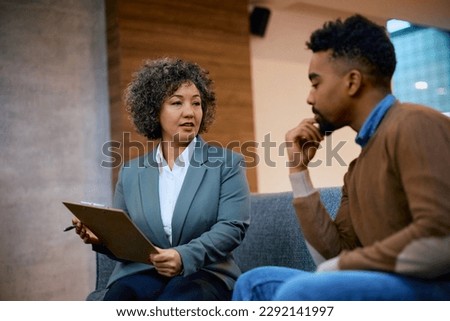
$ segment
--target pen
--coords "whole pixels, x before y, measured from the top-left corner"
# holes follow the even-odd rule
[[[72,225],[67,227],[63,230],[64,232],[69,231],[77,227],[75,226],[77,225]]]

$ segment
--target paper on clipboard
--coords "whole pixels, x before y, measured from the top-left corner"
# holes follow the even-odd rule
[[[116,257],[121,259],[149,264],[148,260],[150,253],[157,253],[156,248],[131,220],[127,214],[123,210],[93,205],[89,205],[84,203],[62,202],[83,224],[87,226]]]

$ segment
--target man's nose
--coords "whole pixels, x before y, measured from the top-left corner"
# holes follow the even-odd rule
[[[308,96],[306,100],[307,104],[312,105],[314,105],[314,98],[311,92],[308,94]]]

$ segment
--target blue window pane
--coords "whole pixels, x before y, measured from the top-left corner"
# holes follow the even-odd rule
[[[397,65],[393,80],[393,93],[400,101],[417,103],[429,106],[442,112],[450,113],[450,101],[449,96],[450,92],[450,33],[442,30],[411,25],[410,27],[391,33],[391,38],[396,51]]]

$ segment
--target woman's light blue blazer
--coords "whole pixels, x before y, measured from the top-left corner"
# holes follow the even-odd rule
[[[120,170],[118,181],[116,187],[113,207],[125,210],[140,229],[159,248],[174,248],[180,253],[184,267],[183,275],[188,275],[201,269],[211,272],[223,280],[230,289],[241,272],[230,253],[242,242],[250,220],[250,201],[249,190],[245,172],[244,158],[239,154],[227,149],[207,144],[198,136],[192,158],[174,210],[172,225],[172,246],[164,233],[160,211],[159,196],[159,169],[156,160],[156,148],[148,154],[125,163]],[[121,277],[153,268],[150,264],[122,261],[117,263],[109,280],[108,286]]]

